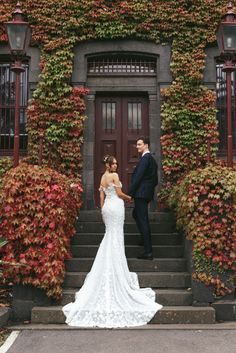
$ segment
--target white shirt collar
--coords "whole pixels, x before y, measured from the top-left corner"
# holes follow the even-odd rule
[[[148,150],[146,151],[142,154],[142,157],[146,154],[151,152]]]

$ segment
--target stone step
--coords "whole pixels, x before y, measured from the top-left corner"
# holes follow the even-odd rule
[[[183,239],[183,238],[180,234],[176,233],[168,233],[164,234],[160,233],[152,233],[152,244],[155,245],[178,245],[182,243]],[[77,233],[72,239],[72,244],[75,245],[95,245],[100,244],[104,235],[104,233]],[[140,235],[137,233],[126,233],[124,234],[125,244],[128,245],[136,245],[139,243],[140,239]]]
[[[87,221],[89,222],[80,222],[76,223],[76,231],[79,233],[100,233],[104,234],[105,230],[105,225],[101,222],[93,222]],[[174,222],[170,222],[162,223],[154,222],[150,224],[151,230],[154,233],[167,233],[176,232],[175,224]],[[126,222],[124,226],[124,232],[127,233],[138,233],[137,225],[133,222]]]
[[[100,222],[102,221],[101,212],[100,210],[82,210],[81,212],[80,210],[78,221],[81,222]],[[150,222],[154,221],[159,222],[169,222],[169,221],[173,222],[175,221],[174,214],[171,212],[153,212],[149,211],[149,218]],[[125,221],[133,221],[132,212],[132,210],[126,210],[125,215]]]
[[[211,324],[215,323],[215,310],[210,307],[202,307],[180,306],[167,306],[160,310],[154,317],[150,322],[150,324]]]
[[[167,258],[165,257],[171,258],[182,257],[184,253],[184,251],[183,246],[177,245],[154,245],[153,248],[153,254],[154,258]],[[81,258],[88,257],[95,257],[98,249],[98,245],[72,245],[71,250],[73,257],[77,257]],[[135,245],[128,245],[125,247],[125,251],[127,258],[132,258],[136,257],[141,253],[143,252],[143,247]]]
[[[179,306],[192,305],[192,294],[191,290],[179,289],[174,289],[170,288],[172,289],[161,289],[155,290],[156,294],[156,298],[157,302],[165,306]],[[65,305],[70,302],[73,302],[75,298],[75,294],[78,289],[79,288],[75,289],[70,288],[72,289],[64,289],[62,299],[60,304]]]
[[[138,272],[138,276],[140,287],[163,288],[189,288],[191,284],[190,274],[186,272]],[[87,274],[86,272],[67,272],[64,281],[63,288],[78,288],[82,286],[84,282],[85,278]]]
[[[139,259],[131,258],[127,260],[130,271],[137,272],[139,271],[144,272],[160,271],[165,272],[165,271],[170,272],[177,272],[186,271],[186,260],[183,258],[172,258],[154,259],[151,261],[143,260]],[[94,258],[73,258],[66,261],[66,270],[69,272],[79,272],[77,271],[85,272],[89,272],[93,264]]]
[[[211,324],[215,323],[215,310],[210,307],[202,307],[180,306],[166,306],[159,311],[150,322],[150,324]],[[63,324],[65,321],[65,317],[62,311],[62,306],[49,307],[33,307],[31,315],[31,322],[35,324],[37,323],[46,324]]]

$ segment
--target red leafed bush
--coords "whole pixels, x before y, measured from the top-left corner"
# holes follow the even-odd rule
[[[214,294],[219,297],[234,291],[233,279],[236,275],[236,226],[235,222],[236,216],[236,172],[233,168],[222,167],[219,165],[211,165],[203,169],[198,169],[187,174],[179,184],[173,190],[171,194],[170,201],[171,205],[175,207],[177,216],[177,226],[185,231],[186,238],[193,241],[193,253],[194,269],[193,278],[205,284],[205,285],[214,287]]]
[[[81,195],[82,189],[79,181],[73,180],[73,182],[66,177],[51,169],[23,163],[16,168],[12,169],[5,174],[0,196],[0,233],[8,242],[4,249],[2,260],[7,262],[24,264],[26,266],[13,267],[5,266],[4,271],[4,276],[15,283],[30,284],[39,288],[45,289],[48,296],[58,298],[61,294],[61,286],[63,282],[65,271],[64,260],[70,256],[69,250],[70,242],[70,238],[75,234],[75,228],[74,226],[79,209],[81,205]]]

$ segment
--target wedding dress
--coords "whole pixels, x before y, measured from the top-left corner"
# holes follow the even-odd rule
[[[157,311],[163,306],[155,302],[155,292],[150,288],[140,288],[139,286],[137,274],[129,271],[125,254],[123,225],[125,212],[124,201],[116,195],[115,184],[111,184],[103,190],[106,195],[104,205],[102,208],[102,216],[106,227],[104,236],[99,248],[91,270],[87,276],[82,287],[75,295],[75,301],[65,305],[62,309],[66,317],[66,323],[71,326],[112,328],[119,327],[127,327],[144,325],[150,321]]]

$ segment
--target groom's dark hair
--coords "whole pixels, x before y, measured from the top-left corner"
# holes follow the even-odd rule
[[[150,144],[150,141],[149,137],[145,136],[141,136],[137,138],[136,141],[136,142],[140,140],[142,140],[145,145],[146,143],[149,147]]]

